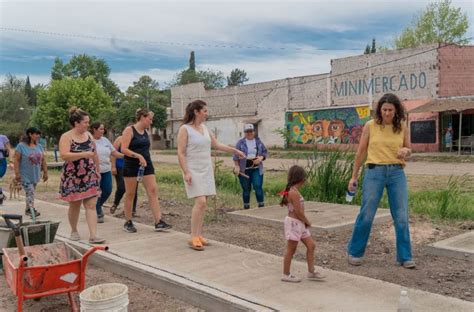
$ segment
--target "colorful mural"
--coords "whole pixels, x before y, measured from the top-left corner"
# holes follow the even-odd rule
[[[290,143],[297,144],[358,144],[362,132],[362,128],[365,123],[370,120],[370,110],[369,106],[360,106],[362,107],[338,108],[324,109],[312,111],[298,112],[291,112],[286,114],[286,122],[287,128],[290,132]]]

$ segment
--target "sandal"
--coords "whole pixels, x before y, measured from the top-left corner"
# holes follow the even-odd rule
[[[208,241],[208,240],[201,236],[198,236],[198,238],[203,246],[208,246],[210,245]]]
[[[199,238],[200,237],[193,237],[192,239],[188,241],[188,245],[191,246],[189,247],[195,250],[200,251],[204,250],[203,246]]]

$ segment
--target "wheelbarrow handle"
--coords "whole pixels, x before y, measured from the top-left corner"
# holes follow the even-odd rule
[[[16,224],[15,224],[10,220],[19,220],[19,224],[23,223],[22,222],[22,215],[12,214],[2,214],[1,216],[5,221],[8,227],[12,229],[15,234],[15,236],[20,236],[20,227]]]
[[[1,214],[2,217],[5,221],[8,227],[11,228],[14,233],[15,237],[15,239],[19,252],[20,256],[22,256],[26,266],[28,259],[29,258],[27,258],[23,243],[21,236],[20,227],[18,224],[14,224],[11,220],[19,220],[19,224],[23,223],[22,222],[22,217],[21,215],[11,214]]]

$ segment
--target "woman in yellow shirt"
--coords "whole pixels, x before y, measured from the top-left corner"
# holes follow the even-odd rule
[[[407,181],[404,172],[405,161],[411,154],[406,126],[404,122],[406,118],[404,109],[398,97],[393,94],[384,94],[377,104],[375,119],[368,121],[364,127],[357,152],[352,177],[347,188],[353,192],[356,188],[360,168],[364,159],[366,167],[362,188],[362,202],[360,211],[353,229],[352,237],[348,246],[348,262],[352,265],[361,265],[375,214],[384,190],[386,187],[391,213],[395,227],[397,254],[397,262],[405,268],[415,268],[415,264],[412,259],[408,215],[408,194]]]

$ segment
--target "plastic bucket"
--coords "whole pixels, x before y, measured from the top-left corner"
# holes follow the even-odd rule
[[[109,311],[112,312],[124,312],[128,311],[129,300],[128,299],[128,288],[126,285],[118,283],[108,283],[106,284],[101,284],[87,288],[80,293],[80,311],[89,312]]]

